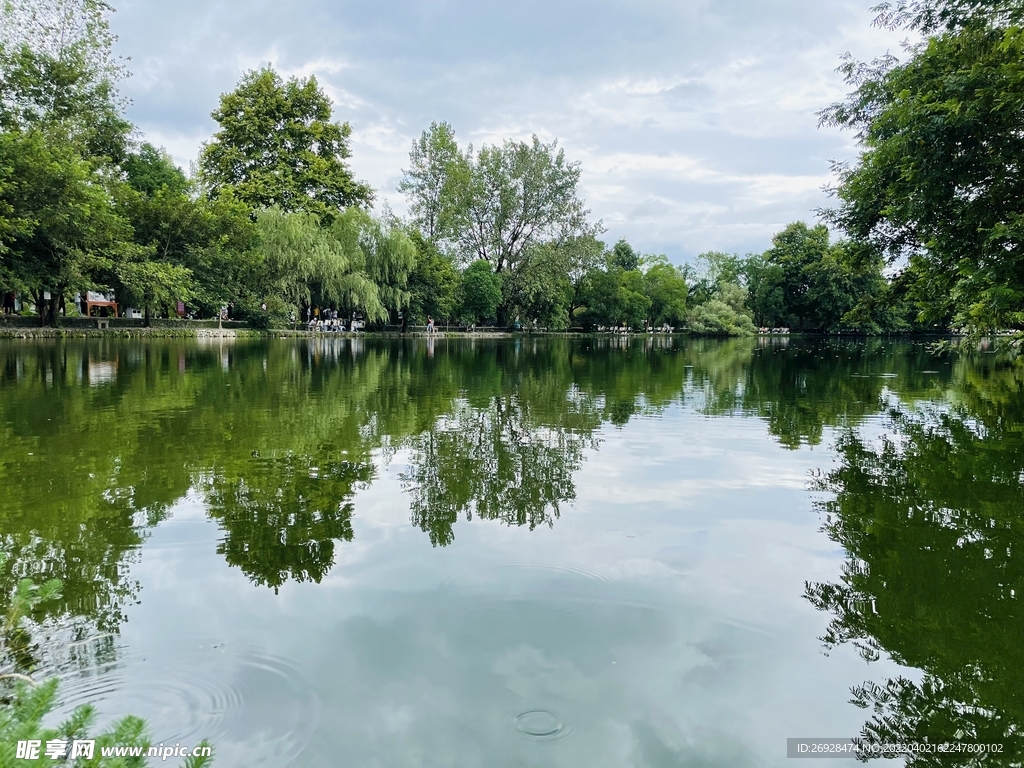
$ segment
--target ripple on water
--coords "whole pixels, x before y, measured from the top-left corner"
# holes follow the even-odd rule
[[[567,727],[555,713],[545,709],[531,709],[514,715],[511,719],[513,727],[517,734],[530,739],[546,741],[564,739],[571,735],[572,729]]]
[[[64,716],[80,704],[92,703],[103,720],[115,719],[130,713],[147,719],[157,742],[193,744],[207,738],[218,752],[217,765],[286,765],[304,750],[318,724],[321,702],[300,673],[285,660],[250,649],[233,650],[222,646],[206,646],[185,654],[147,659],[127,652],[114,664],[76,670],[61,676],[59,716]]]

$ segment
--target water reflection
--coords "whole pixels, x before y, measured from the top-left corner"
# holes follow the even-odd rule
[[[404,492],[396,498],[425,548],[451,545],[471,521],[543,532],[570,514],[587,461],[615,459],[617,430],[638,417],[654,421],[685,410],[701,425],[726,416],[744,417],[773,438],[776,451],[829,444],[838,432],[837,466],[816,479],[826,533],[844,547],[849,558],[842,580],[808,584],[807,597],[832,618],[825,642],[855,645],[866,659],[891,658],[922,675],[870,681],[854,690],[855,701],[869,710],[864,737],[878,741],[955,738],[1016,743],[1023,720],[1020,596],[1024,574],[1017,557],[1024,504],[1024,377],[1019,366],[990,357],[935,357],[924,345],[853,342],[612,340],[378,342],[342,339],[249,343],[109,340],[0,344],[0,475],[6,495],[0,509],[0,548],[11,555],[0,572],[0,600],[7,600],[18,578],[62,580],[63,598],[38,608],[34,627],[65,640],[61,658],[42,644],[17,663],[97,670],[110,665],[118,648],[112,639],[132,603],[145,598],[130,572],[146,539],[187,498],[220,530],[217,543],[202,542],[270,599],[289,581],[321,583],[356,536],[360,499],[393,466]],[[544,718],[566,715],[532,705],[509,714],[517,733],[546,734]],[[295,719],[308,721],[317,704],[310,699]],[[510,623],[494,636],[516,636]],[[547,614],[535,626],[554,626]]]
[[[882,390],[916,394],[943,386],[944,376],[922,375],[926,353],[921,346],[887,347],[877,343],[792,346],[779,350],[749,341],[674,343],[666,340],[490,343],[376,344],[340,339],[291,344],[151,343],[116,341],[3,345],[0,463],[9,501],[0,512],[4,549],[12,554],[2,577],[7,588],[20,576],[53,576],[65,582],[65,598],[49,614],[83,618],[102,632],[115,628],[139,589],[128,577],[129,564],[147,531],[193,489],[224,532],[219,552],[258,584],[278,589],[287,579],[320,581],[333,565],[336,546],[352,539],[353,494],[375,481],[378,456],[408,455],[403,480],[409,495],[410,519],[436,546],[452,543],[457,519],[477,517],[516,526],[550,526],[576,494],[574,478],[589,450],[598,450],[602,424],[621,425],[637,414],[655,414],[674,404],[688,404],[710,415],[757,415],[785,447],[819,443],[826,425],[850,425],[877,409]]]
[[[550,526],[576,494],[574,478],[589,450],[598,450],[602,425],[622,425],[638,414],[654,415],[674,404],[687,404],[708,415],[756,415],[785,448],[820,443],[825,427],[852,425],[877,409],[882,390],[916,393],[943,386],[944,376],[922,376],[925,348],[867,343],[768,346],[752,340],[677,342],[668,339],[486,342],[368,343],[358,339],[320,339],[297,343],[163,342],[108,341],[5,344],[1,349],[3,381],[0,463],[11,501],[3,510],[4,547],[13,553],[6,575],[43,569],[66,582],[65,614],[90,617],[105,630],[119,623],[122,603],[136,596],[126,574],[132,552],[173,505],[195,489],[223,531],[220,553],[258,584],[276,588],[289,579],[319,581],[333,565],[336,544],[352,539],[353,494],[375,481],[378,461],[405,452],[409,466],[401,475],[408,494],[411,520],[437,546],[453,542],[456,520],[478,518],[516,526]]]
[[[230,565],[240,567],[254,583],[278,588],[288,579],[319,582],[333,565],[335,542],[352,541],[353,495],[358,488],[367,484],[374,477],[374,466],[368,462],[356,463],[342,460],[325,450],[318,456],[290,455],[270,459],[254,455],[251,464],[238,474],[214,473],[204,488],[210,516],[222,527],[225,535],[217,550]]]
[[[869,661],[887,655],[903,665],[923,670],[920,679],[898,678],[868,682],[854,689],[854,702],[871,713],[862,734],[871,743],[963,741],[1006,744],[1006,753],[981,759],[973,755],[915,756],[908,765],[1018,765],[1024,750],[1024,646],[1020,643],[1024,632],[1024,562],[1020,558],[1024,537],[1024,376],[1020,366],[987,358],[958,362],[950,401],[937,404],[889,400],[885,434],[875,440],[849,430],[838,443],[839,466],[820,477],[816,487],[831,496],[820,504],[827,534],[846,549],[848,559],[841,582],[808,584],[807,595],[814,605],[834,615],[824,640],[830,647],[851,642]]]

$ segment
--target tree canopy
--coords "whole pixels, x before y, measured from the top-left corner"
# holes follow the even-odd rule
[[[219,107],[212,114],[220,128],[202,150],[199,162],[200,176],[212,197],[228,189],[234,197],[254,209],[277,207],[286,212],[303,212],[329,219],[337,210],[350,206],[365,206],[372,200],[372,190],[365,184],[355,180],[346,162],[351,154],[349,144],[351,125],[332,121],[332,105],[314,77],[282,79],[273,69],[266,68],[245,73],[235,91],[222,95]]]
[[[889,57],[864,65],[847,57],[842,68],[854,91],[845,99],[822,112],[822,123],[855,131],[863,149],[856,163],[838,166],[837,207],[827,215],[834,224],[905,271],[908,280],[923,286],[917,295],[933,298],[918,305],[920,319],[931,322],[952,313],[954,326],[982,331],[1000,328],[1024,328],[1024,182],[1018,162],[1024,149],[1020,115],[1024,114],[1024,32],[1013,24],[1022,17],[1019,3],[973,0],[905,2],[887,9],[886,22],[932,33],[923,43],[908,49],[909,57],[904,63]]]

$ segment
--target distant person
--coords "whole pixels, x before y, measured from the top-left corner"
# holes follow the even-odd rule
[[[427,334],[429,335],[434,333],[434,321],[432,316],[428,316],[427,323]]]

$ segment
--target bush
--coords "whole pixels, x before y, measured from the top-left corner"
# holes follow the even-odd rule
[[[687,313],[687,328],[695,334],[708,335],[745,336],[756,334],[756,329],[748,311],[744,306],[747,294],[745,289],[735,284],[726,284],[719,288],[711,299],[705,303],[694,308]]]

